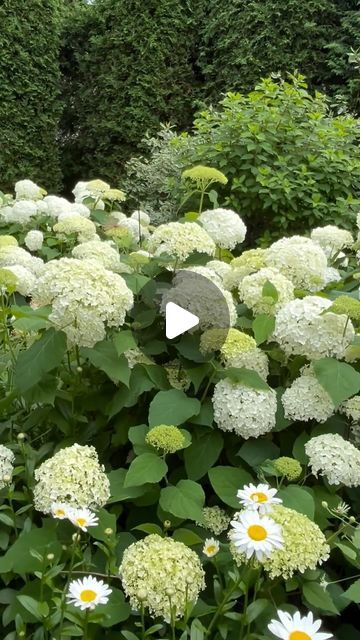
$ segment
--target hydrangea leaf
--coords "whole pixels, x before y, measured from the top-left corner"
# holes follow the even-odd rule
[[[19,391],[23,393],[37,384],[42,379],[45,374],[59,366],[63,359],[67,346],[66,337],[64,333],[51,328],[44,333],[39,340],[35,342],[26,350],[21,352],[18,356],[15,368],[15,384]]]
[[[124,483],[124,487],[131,487],[140,486],[146,483],[157,483],[164,477],[168,469],[167,465],[163,459],[153,453],[144,453],[133,460],[126,475]]]
[[[252,481],[252,477],[246,470],[239,468],[223,466],[211,468],[208,474],[212,486],[217,496],[226,504],[234,508],[239,508],[239,501],[237,497],[237,491],[243,487],[246,484]]]
[[[161,391],[156,394],[150,405],[149,412],[149,426],[155,426],[161,424],[166,424],[178,426],[193,416],[198,415],[202,404],[197,399],[187,397],[185,393],[180,390],[173,389],[166,391]]]
[[[175,486],[170,486],[161,490],[159,505],[166,512],[183,519],[190,519],[201,523],[203,519],[202,511],[205,500],[205,495],[201,486],[195,482],[188,480],[182,480]]]
[[[360,388],[360,374],[351,365],[344,363],[332,358],[323,358],[313,363],[313,368],[316,376],[319,382],[327,392],[333,401],[336,408],[345,400],[359,392]]]

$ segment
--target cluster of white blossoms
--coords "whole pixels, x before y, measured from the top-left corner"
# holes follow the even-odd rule
[[[338,434],[333,433],[312,437],[305,445],[305,450],[306,454],[309,458],[309,463],[312,473],[316,476],[319,474],[326,477],[327,481],[332,485],[336,485],[343,484],[348,487],[360,486],[360,451],[352,444]]]
[[[181,262],[185,261],[193,252],[204,253],[212,257],[215,254],[216,246],[214,242],[207,232],[199,225],[188,222],[182,223],[176,222],[172,222],[167,224],[163,224],[156,228],[147,243],[147,249],[151,252],[158,256],[165,254],[172,256]]]
[[[273,389],[265,390],[256,390],[234,382],[227,378],[219,381],[215,386],[212,400],[214,412],[214,419],[220,429],[224,431],[232,431],[245,439],[252,437],[256,438],[273,430],[276,423],[277,400],[276,393]]]
[[[266,380],[269,371],[268,358],[265,352],[256,346],[254,338],[234,328],[230,328],[228,332],[225,340],[221,346],[220,351],[224,364],[228,367],[242,368],[243,367],[251,370],[255,370],[262,378]],[[206,339],[206,333],[202,338]]]
[[[223,277],[224,287],[229,290],[237,289],[245,276],[252,274],[267,266],[265,260],[266,250],[258,248],[259,249],[252,249],[245,251],[239,256],[233,259],[230,263],[230,269]]]
[[[320,246],[312,240],[303,236],[294,236],[289,238],[283,238],[275,242],[266,250],[265,261],[267,265],[277,269],[292,282],[295,288],[315,292],[321,290],[325,282],[325,273],[327,266],[327,258],[324,252]]]
[[[231,265],[227,263],[220,260],[212,260],[206,263],[206,268],[212,271],[220,278],[222,286],[227,289],[224,282],[226,278],[232,271]]]
[[[198,221],[209,235],[214,241],[218,247],[226,249],[234,249],[236,246],[244,241],[246,234],[246,226],[238,214],[230,209],[217,208],[212,210],[206,210],[200,214]]]
[[[316,359],[333,356],[339,358],[343,358],[347,347],[352,343],[355,333],[352,323],[346,315],[329,312],[324,312],[332,306],[331,300],[317,296],[307,296],[302,299],[296,299],[284,305],[278,312],[276,316],[273,338],[277,341],[287,355],[303,355],[310,359]]]
[[[0,444],[0,490],[7,486],[11,482],[13,471],[13,464],[15,459],[15,455],[9,448],[5,446]]]
[[[311,233],[311,239],[319,245],[324,251],[327,257],[330,259],[338,256],[342,249],[349,247],[354,243],[352,234],[348,231],[333,225],[325,225],[327,226],[314,228]]]
[[[357,395],[351,398],[350,398],[342,403],[339,408],[339,411],[347,416],[352,422],[356,423],[360,423],[360,395]]]
[[[24,179],[19,181],[15,183],[15,192],[17,200],[41,200],[47,192],[32,181],[28,179]]]
[[[78,215],[85,218],[90,218],[90,209],[82,203],[71,203],[64,198],[52,195],[48,195],[38,205],[38,212],[44,216],[46,216],[54,220],[59,219],[61,216]]]
[[[45,266],[43,275],[38,279],[32,293],[32,306],[37,307],[52,304],[52,309],[49,319],[58,329],[66,333],[69,343],[81,346],[92,346],[105,337],[105,326],[123,326],[127,312],[133,307],[133,295],[121,276],[105,269],[98,262],[95,269],[93,261],[62,258],[48,262]]]
[[[25,244],[29,250],[30,251],[37,251],[41,249],[43,244],[44,237],[42,231],[33,229],[35,230],[30,230],[26,235],[24,240]]]
[[[44,462],[35,471],[34,505],[35,509],[46,514],[53,513],[54,504],[63,504],[73,507],[98,509],[106,504],[110,496],[110,484],[103,467],[99,462],[97,453],[94,447],[75,444],[59,451],[52,457]]]
[[[95,224],[90,220],[78,214],[61,214],[58,219],[58,222],[54,225],[53,230],[58,236],[67,238],[66,236],[75,234],[79,243],[94,240],[97,236]]]
[[[125,550],[119,570],[125,594],[129,597],[131,606],[139,611],[142,607],[147,608],[152,617],[161,617],[168,623],[171,618],[172,609],[176,618],[183,617],[188,604],[197,602],[200,591],[205,588],[204,572],[197,554],[182,543],[167,537],[163,538],[156,534],[152,534],[141,540],[132,544]]]
[[[305,421],[314,420],[321,423],[326,421],[335,411],[334,403],[329,395],[318,381],[311,367],[307,366],[302,369],[301,374],[282,395],[282,402],[284,409],[285,418],[296,421]]]
[[[15,280],[14,284],[15,290],[24,296],[28,296],[32,293],[37,277],[43,272],[44,266],[42,259],[33,256],[24,249],[13,244],[8,244],[0,245],[0,268],[4,268],[14,276]]]
[[[273,315],[280,307],[294,298],[294,287],[293,283],[276,269],[268,267],[261,269],[255,273],[245,276],[242,280],[238,288],[240,300],[244,302],[248,308],[252,309],[255,314],[268,314]],[[265,289],[270,282],[271,290],[275,289],[274,295],[270,295]]]
[[[74,258],[82,260],[93,260],[98,264],[102,265],[106,269],[118,273],[129,272],[130,268],[125,263],[121,263],[119,252],[111,241],[101,241],[98,237],[97,239],[84,242],[74,247],[72,251],[72,254]]]

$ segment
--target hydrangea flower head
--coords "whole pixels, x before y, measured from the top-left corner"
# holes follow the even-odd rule
[[[183,448],[185,444],[185,437],[179,428],[173,425],[159,425],[150,429],[150,431],[146,434],[145,441],[156,449],[165,453],[173,453]]]

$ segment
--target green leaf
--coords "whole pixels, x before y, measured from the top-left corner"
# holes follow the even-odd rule
[[[358,579],[345,591],[344,596],[353,602],[359,604],[360,602],[360,580]]]
[[[217,460],[221,452],[223,445],[223,435],[217,430],[207,430],[192,442],[191,446],[184,451],[185,468],[188,476],[191,480],[197,480],[204,476]]]
[[[325,612],[331,613],[338,614],[339,612],[332,599],[328,591],[324,590],[319,583],[315,582],[308,582],[303,585],[302,589],[303,591],[303,596],[310,606]]]
[[[278,292],[275,286],[268,280],[264,283],[262,290],[262,296],[265,297],[269,297],[273,299],[274,303],[278,302],[279,296]]]
[[[182,424],[191,417],[199,414],[201,407],[199,400],[187,397],[184,391],[173,389],[166,391],[159,391],[150,404],[149,413],[149,423],[150,427],[162,424],[174,425],[176,426]]]
[[[241,457],[250,467],[256,467],[266,460],[278,457],[280,452],[279,448],[272,442],[268,440],[259,438],[255,440],[249,440],[244,443],[240,449],[237,455]]]
[[[110,493],[111,497],[108,501],[108,504],[125,500],[133,500],[141,496],[145,493],[146,488],[142,487],[124,487],[125,478],[127,474],[126,470],[121,468],[121,469],[114,470],[109,473],[108,476],[110,483]]]
[[[259,345],[265,342],[273,332],[275,327],[275,317],[264,314],[260,314],[253,320],[252,327],[257,345]]]
[[[246,484],[252,481],[251,475],[246,471],[239,468],[223,466],[211,468],[208,474],[212,486],[217,496],[226,504],[234,508],[239,508],[239,501],[237,497],[237,492]]]
[[[122,330],[115,334],[113,338],[113,342],[115,346],[118,355],[123,354],[127,350],[136,348],[137,344],[133,335],[131,331],[127,330]]]
[[[32,597],[27,595],[18,595],[17,598],[25,609],[31,613],[37,620],[42,620],[43,617],[47,615],[49,611],[48,607],[45,603],[41,603],[36,600]],[[43,605],[45,604],[47,608],[47,612],[44,608],[41,613],[41,604]]]
[[[29,550],[32,549],[38,552],[43,556],[49,553],[54,553],[55,556],[59,556],[61,552],[61,546],[56,537],[57,522],[50,519],[44,520],[44,525],[41,529],[33,527],[30,531],[23,531],[4,555],[0,559],[0,573],[6,573],[13,571],[20,574],[41,570],[41,563],[37,558],[30,554]]]
[[[15,367],[15,385],[22,393],[35,386],[42,378],[47,373],[60,365],[63,359],[67,346],[66,334],[51,328],[44,333],[39,340],[34,343],[25,351],[20,352]]]
[[[81,348],[81,354],[90,361],[92,365],[105,372],[113,382],[121,382],[128,387],[131,372],[126,358],[123,354],[119,356],[117,351],[113,342],[106,340],[97,343],[93,348]]]
[[[113,587],[112,588],[112,592],[106,605],[102,605],[101,610],[103,617],[100,622],[100,626],[107,628],[111,627],[129,618],[131,611],[130,605],[126,602],[122,591]]]
[[[200,522],[203,520],[202,511],[205,500],[205,495],[202,487],[198,484],[190,480],[180,480],[177,486],[170,486],[161,490],[159,503],[161,508],[165,511],[181,519],[188,519]]]
[[[138,530],[148,534],[156,534],[160,536],[163,536],[163,531],[160,526],[157,525],[153,523],[144,523],[144,524],[133,527],[133,530]]]
[[[192,622],[191,624],[190,635],[190,640],[203,640],[204,638],[205,632],[206,630],[201,623],[196,617]]]
[[[157,483],[166,475],[168,468],[166,462],[161,458],[155,454],[151,453],[144,453],[133,460],[126,475],[124,483],[124,488],[129,487],[140,486],[146,483]]]
[[[35,310],[25,304],[23,307],[12,306],[11,310],[13,315],[16,319],[13,323],[14,328],[21,331],[37,331],[48,328],[50,324],[48,317],[51,311],[51,306],[42,307]]]
[[[315,501],[311,489],[303,487],[299,487],[298,485],[290,485],[279,490],[278,497],[282,499],[285,507],[293,509],[308,516],[312,520],[314,519],[315,509]]]
[[[359,392],[360,388],[360,374],[353,367],[346,363],[344,363],[332,358],[323,358],[314,362],[313,366],[317,379],[334,402],[336,408],[345,400]]]
[[[220,378],[228,378],[235,383],[239,383],[243,385],[256,390],[269,391],[270,387],[259,374],[255,371],[244,368],[235,368],[231,367],[217,373]]]
[[[194,532],[188,529],[184,528],[177,528],[174,532],[172,537],[176,540],[182,542],[188,546],[196,545],[198,544],[202,544],[203,542],[202,538]]]

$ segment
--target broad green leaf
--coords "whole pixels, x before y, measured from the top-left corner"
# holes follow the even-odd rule
[[[235,368],[231,367],[217,373],[220,378],[228,378],[235,383],[239,383],[245,386],[256,390],[269,391],[270,387],[259,374],[255,371],[244,368]]]
[[[148,483],[157,483],[166,475],[168,468],[166,462],[156,454],[152,453],[143,453],[132,461],[124,481],[124,488],[138,486]]]
[[[110,492],[111,498],[108,500],[108,504],[125,500],[133,500],[141,496],[145,493],[147,487],[142,487],[138,486],[134,487],[125,487],[124,483],[127,473],[125,469],[118,469],[110,472],[108,476],[110,483]]]
[[[106,605],[102,605],[101,610],[103,616],[100,621],[100,626],[107,628],[112,627],[121,622],[129,618],[131,611],[130,605],[125,600],[124,594],[121,590],[117,589],[112,586],[112,592]],[[100,606],[99,611],[100,613]]]
[[[105,372],[113,382],[121,382],[127,386],[129,386],[129,381],[131,372],[126,357],[123,355],[118,355],[118,353],[113,342],[106,340],[97,343],[93,348],[81,348],[81,354],[90,361],[92,365]]]
[[[114,335],[113,340],[118,356],[122,354],[127,350],[136,348],[137,344],[133,335],[131,331],[127,330],[121,330]]]
[[[339,612],[332,599],[328,591],[324,590],[319,583],[315,582],[307,582],[302,586],[303,595],[305,599],[311,607],[313,607],[322,611],[331,613],[338,614]]]
[[[262,296],[272,298],[275,304],[279,300],[279,296],[278,292],[275,286],[268,280],[264,283],[262,290]]]
[[[192,622],[191,624],[190,633],[190,640],[203,640],[205,636],[205,632],[206,630],[201,623],[196,617]]]
[[[332,358],[323,358],[314,362],[313,366],[316,377],[325,390],[334,402],[336,408],[345,400],[359,392],[360,388],[360,374],[353,367],[346,363],[344,363]]]
[[[245,470],[239,468],[224,466],[220,466],[210,469],[208,474],[211,484],[217,496],[226,504],[234,508],[239,508],[239,500],[237,497],[237,492],[246,484],[252,481],[251,475]]]
[[[31,613],[36,619],[41,620],[48,615],[49,610],[46,602],[41,603],[36,600],[32,597],[27,595],[18,595],[17,598],[25,609]]]
[[[344,596],[353,602],[359,604],[360,602],[360,579],[358,579],[345,591]]]
[[[257,345],[259,345],[265,342],[273,332],[275,327],[275,317],[264,314],[260,314],[253,320],[252,327]]]
[[[148,534],[156,534],[160,536],[163,536],[163,531],[160,526],[157,525],[153,523],[144,523],[144,524],[133,527],[133,530],[138,530]]]
[[[185,393],[180,390],[173,389],[166,391],[159,391],[150,404],[149,413],[149,423],[150,427],[162,424],[177,425],[183,424],[188,419],[199,414],[201,405],[198,399],[187,397]]]
[[[16,319],[13,323],[13,327],[18,330],[27,332],[28,331],[40,331],[38,330],[49,328],[51,324],[48,319],[51,310],[51,306],[42,307],[37,309],[33,309],[29,306],[25,305],[22,307],[12,306],[11,310],[13,315]]]
[[[51,328],[44,333],[39,340],[34,343],[25,351],[21,351],[18,357],[15,367],[15,386],[23,393],[37,384],[45,374],[59,366],[63,359],[67,346],[66,335],[62,332]]]
[[[315,501],[311,489],[303,487],[299,487],[298,485],[288,485],[288,486],[279,490],[278,497],[282,499],[284,506],[295,510],[308,516],[312,520],[314,519],[315,509]]]
[[[169,486],[161,490],[159,505],[164,511],[182,519],[188,519],[200,522],[203,520],[202,511],[205,500],[205,495],[202,487],[198,484],[190,480],[182,480],[175,486]]]
[[[247,440],[240,449],[237,455],[243,459],[249,466],[256,467],[266,460],[279,457],[279,448],[272,442],[263,438],[261,438],[254,440]]]
[[[204,543],[203,542],[202,538],[194,532],[188,529],[184,528],[177,528],[174,532],[172,537],[176,540],[180,541],[189,546],[200,544]]]
[[[204,476],[217,460],[220,455],[223,445],[223,435],[217,430],[205,430],[205,432],[192,442],[191,446],[184,451],[185,468],[188,476],[191,480],[197,480]]]
[[[56,537],[57,522],[50,519],[45,519],[44,525],[41,529],[33,527],[30,531],[23,531],[8,550],[0,559],[0,572],[5,573],[12,571],[21,574],[29,572],[37,571],[41,569],[41,563],[37,558],[30,554],[30,549],[33,549],[43,555],[53,552],[55,556],[59,557],[61,550],[61,546]]]

